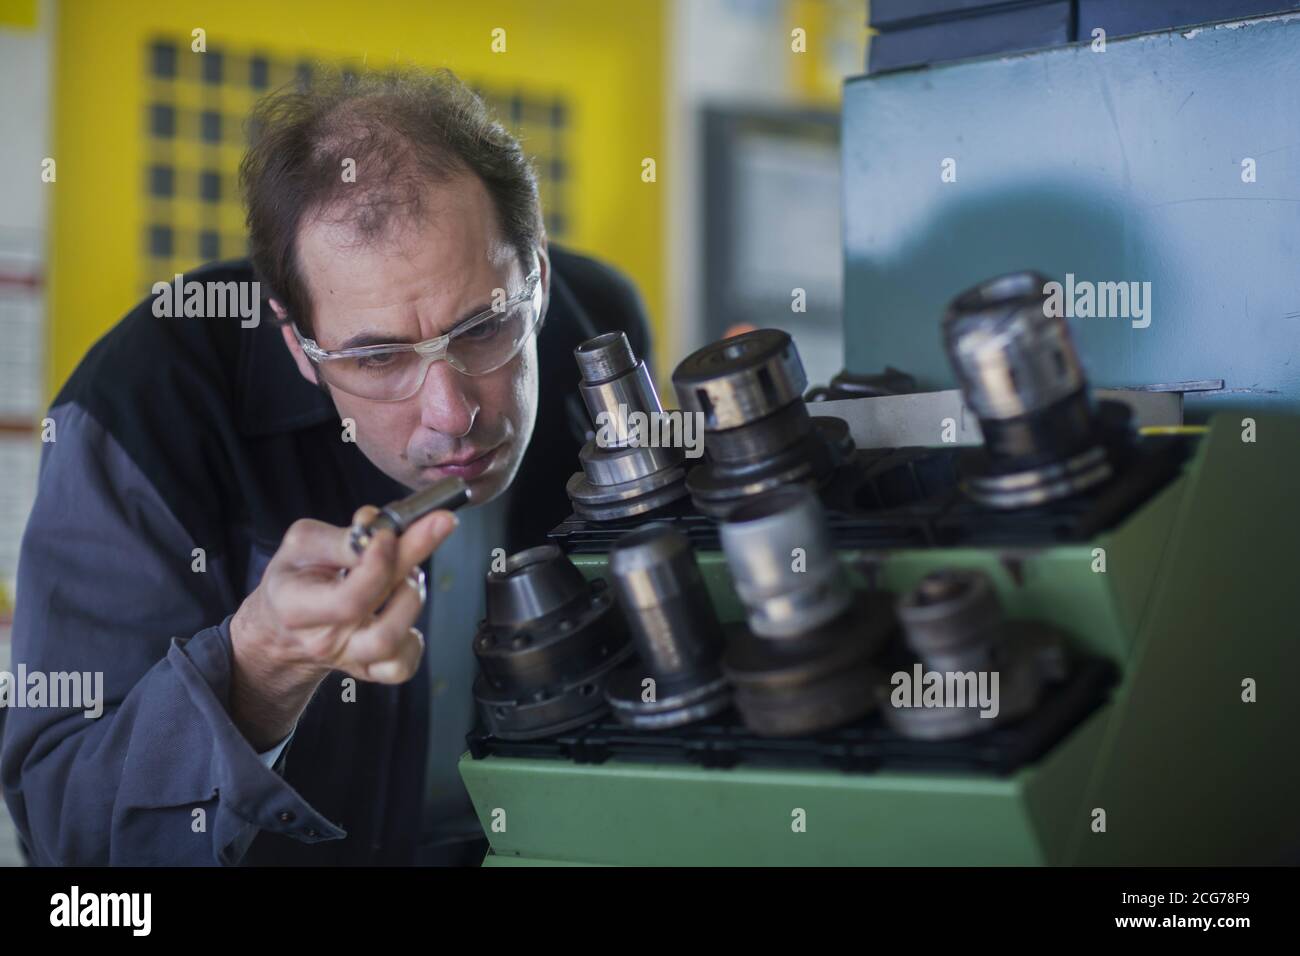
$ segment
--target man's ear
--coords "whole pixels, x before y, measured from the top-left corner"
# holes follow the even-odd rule
[[[318,385],[316,370],[298,342],[291,325],[286,321],[287,313],[279,302],[271,298],[269,302],[275,314],[280,321],[280,330],[286,346],[289,350],[301,375],[312,385]]]
[[[549,258],[548,239],[543,239],[538,248],[538,256],[541,275],[541,283],[543,291],[543,315],[549,306],[550,288],[552,274]]]

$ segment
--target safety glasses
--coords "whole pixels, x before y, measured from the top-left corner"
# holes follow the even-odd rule
[[[320,348],[314,340],[303,336],[294,322],[293,331],[305,353],[314,364],[323,382],[356,397],[382,402],[402,401],[416,394],[423,385],[430,365],[443,360],[460,373],[471,376],[487,375],[508,364],[518,353],[543,320],[543,295],[540,268],[534,258],[534,269],[526,278],[523,289],[498,306],[466,320],[446,334],[420,342],[373,345],[331,351]]]

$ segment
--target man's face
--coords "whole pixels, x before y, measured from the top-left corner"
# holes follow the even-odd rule
[[[347,347],[364,335],[368,344],[418,342],[444,334],[469,317],[491,309],[496,288],[511,297],[524,287],[525,273],[514,249],[501,240],[491,199],[479,178],[468,174],[426,187],[420,219],[397,222],[382,241],[362,244],[349,224],[332,222],[329,214],[303,224],[298,237],[298,261],[314,309],[313,338],[326,351]],[[453,474],[467,480],[474,504],[485,504],[510,485],[532,436],[537,406],[536,335],[530,335],[522,351],[502,368],[483,376],[467,376],[443,361],[432,363],[420,390],[406,401],[375,402],[329,388],[340,418],[352,418],[358,447],[384,473],[414,491]],[[303,376],[315,384],[315,370],[287,326],[283,334]],[[543,288],[549,290],[549,269],[542,251]]]

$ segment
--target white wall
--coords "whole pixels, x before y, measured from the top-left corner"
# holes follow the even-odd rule
[[[0,441],[0,584],[12,598],[16,568],[18,540],[34,495],[36,465],[39,448],[35,433],[17,432],[13,429],[34,424],[41,417],[45,399],[45,303],[43,289],[14,283],[18,279],[38,280],[45,272],[48,195],[58,184],[41,182],[42,160],[50,155],[51,33],[53,2],[42,2],[36,30],[0,26],[0,106],[0,343]]]
[[[45,399],[45,365],[46,317],[44,289],[13,284],[15,278],[45,275],[49,191],[58,185],[41,182],[41,160],[51,155],[50,131],[52,68],[51,59],[54,0],[41,0],[36,29],[14,28],[0,23],[0,181],[0,357],[0,453],[0,586],[13,601],[19,539],[35,494],[39,448],[38,433],[13,430],[40,419]],[[15,832],[4,805],[0,802],[0,866],[21,864]],[[10,668],[9,614],[0,609],[0,671]]]

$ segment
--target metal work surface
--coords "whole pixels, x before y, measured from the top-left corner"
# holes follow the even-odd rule
[[[844,97],[845,364],[855,373],[879,373],[887,364],[913,374],[925,390],[955,385],[940,345],[940,321],[950,297],[989,276],[1033,268],[1063,283],[1069,273],[1081,282],[1150,282],[1150,326],[1136,329],[1129,318],[1073,318],[1070,323],[1086,370],[1096,387],[1121,387],[1179,380],[1224,379],[1224,390],[1187,396],[1189,420],[1226,406],[1300,410],[1300,275],[1295,266],[1300,228],[1300,141],[1277,117],[1300,117],[1300,15],[1284,16],[1112,40],[1098,53],[1087,44],[849,80]],[[940,178],[945,159],[955,160],[955,182]],[[1242,182],[1245,159],[1255,160],[1255,182]]]
[[[959,390],[947,389],[942,391],[855,399],[831,400],[809,404],[811,414],[840,417],[848,423],[853,441],[858,448],[893,448],[940,445],[943,439],[945,419],[953,419],[953,445],[976,446],[983,442],[979,421],[966,405]],[[1094,392],[1094,398],[1121,401],[1133,408],[1135,427],[1180,425],[1182,421],[1182,396],[1175,392],[1157,392],[1101,389]]]

